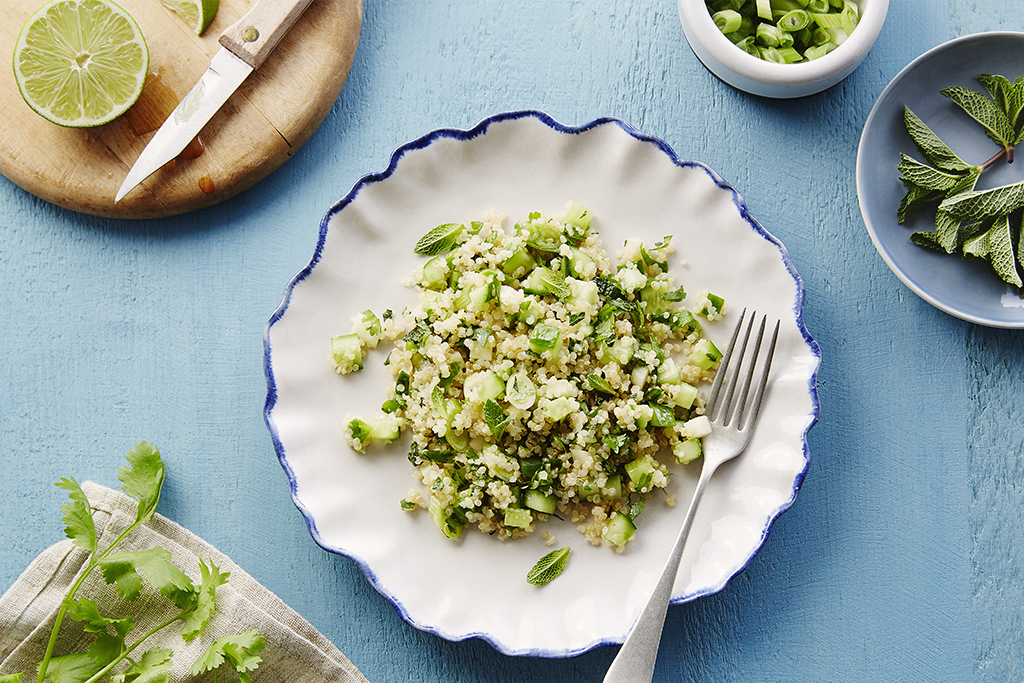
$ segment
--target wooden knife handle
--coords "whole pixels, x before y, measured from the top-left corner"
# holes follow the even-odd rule
[[[219,39],[219,43],[255,69],[261,65],[283,36],[300,17],[312,0],[257,0],[247,12],[236,22],[227,28]]]

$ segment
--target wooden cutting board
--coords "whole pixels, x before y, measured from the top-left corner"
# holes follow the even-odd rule
[[[195,36],[175,14],[156,0],[115,0],[136,19],[147,41],[150,55],[149,76],[140,99],[129,111],[111,123],[94,128],[72,129],[54,125],[32,111],[21,97],[9,65],[18,33],[29,16],[43,4],[43,0],[17,1],[0,6],[0,62],[9,64],[0,71],[0,173],[25,190],[47,201],[82,213],[119,218],[152,218],[180,214],[213,205],[249,188],[281,165],[304,144],[326,116],[340,94],[355,55],[362,19],[362,0],[314,0],[263,65],[246,80],[183,153],[116,204],[113,199],[128,170],[161,123],[203,73],[218,48],[218,36],[248,9],[252,0],[221,0],[215,20],[202,36]]]

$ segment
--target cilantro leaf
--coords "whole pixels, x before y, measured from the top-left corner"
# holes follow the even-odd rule
[[[125,457],[131,465],[122,467],[118,470],[124,492],[139,500],[136,518],[136,523],[149,523],[156,511],[165,474],[165,469],[158,450],[149,443],[142,441]]]
[[[541,586],[548,583],[561,574],[568,562],[570,551],[570,547],[566,547],[551,552],[542,557],[530,571],[527,576],[527,582],[533,585]]]
[[[65,535],[78,547],[91,553],[95,552],[97,548],[97,536],[89,502],[86,495],[77,481],[73,478],[63,478],[55,485],[69,492],[69,497],[73,501],[62,504],[63,520],[65,527]]]
[[[158,546],[142,551],[112,553],[99,560],[99,567],[107,583],[114,584],[116,592],[127,600],[132,601],[138,597],[143,586],[143,580],[138,571],[144,572],[150,584],[182,609],[190,605],[193,599],[194,587],[190,578],[170,562],[171,553],[163,548]]]
[[[166,683],[170,680],[169,673],[172,666],[172,650],[164,648],[152,648],[144,652],[141,657],[122,673],[112,677],[112,683]]]
[[[201,576],[201,585],[196,592],[196,598],[193,608],[184,616],[181,636],[187,642],[193,640],[201,632],[214,610],[216,589],[228,582],[230,572],[221,572],[211,561],[208,567],[201,559],[199,565]]]
[[[119,619],[104,617],[99,611],[98,605],[87,597],[80,600],[66,599],[64,605],[67,610],[68,617],[76,621],[83,622],[83,630],[92,633],[101,633],[107,631],[108,626],[113,626],[117,634],[123,638],[130,632],[134,625],[133,618],[129,616]]]
[[[435,256],[452,250],[456,246],[458,236],[465,227],[455,223],[449,223],[440,225],[432,229],[418,241],[414,248],[416,254],[424,256]]]
[[[211,644],[203,654],[195,661],[190,670],[191,674],[195,676],[218,668],[226,662],[240,675],[241,680],[248,683],[252,680],[248,672],[254,670],[262,660],[258,655],[264,647],[264,640],[255,628],[240,634],[222,637]]]
[[[85,652],[76,653],[50,658],[46,672],[46,677],[53,683],[82,683],[101,671],[109,664],[119,658],[124,648],[124,642],[123,638],[100,632]]]

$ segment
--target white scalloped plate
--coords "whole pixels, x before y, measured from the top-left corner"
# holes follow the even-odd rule
[[[819,416],[815,380],[821,353],[802,320],[803,286],[783,246],[750,216],[740,196],[706,165],[679,159],[666,144],[613,119],[600,119],[580,127],[567,127],[536,111],[499,114],[468,130],[437,130],[396,150],[386,171],[365,177],[324,216],[312,261],[289,283],[283,303],[268,322],[265,335],[266,421],[296,504],[319,546],[352,559],[409,624],[453,641],[478,636],[505,654],[564,657],[623,640],[663,566],[696,480],[699,465],[674,466],[669,491],[680,499],[674,508],[653,500],[638,520],[639,531],[624,553],[588,545],[572,524],[551,518],[543,527],[573,551],[567,569],[556,581],[539,588],[526,583],[526,572],[549,550],[539,534],[508,543],[469,529],[458,543],[444,539],[425,513],[400,511],[399,500],[418,484],[407,458],[407,442],[364,456],[345,447],[341,436],[345,414],[374,414],[387,396],[389,379],[380,357],[372,355],[362,373],[335,375],[327,360],[329,337],[350,330],[351,316],[365,309],[399,309],[413,301],[415,293],[401,284],[421,261],[411,250],[416,240],[437,224],[476,218],[491,209],[505,212],[512,221],[536,210],[559,214],[570,198],[594,210],[593,224],[611,253],[629,236],[655,242],[670,234],[677,249],[672,270],[691,295],[706,288],[727,298],[735,312],[746,306],[782,319],[782,332],[762,418],[747,453],[717,472],[699,509],[676,583],[674,604],[720,591],[759,551],[775,518],[792,505],[809,463],[806,434]],[[723,343],[736,314],[706,328],[710,337]]]

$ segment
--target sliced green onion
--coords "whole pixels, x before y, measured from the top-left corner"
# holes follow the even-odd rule
[[[805,10],[801,9],[797,9],[788,12],[782,16],[778,22],[778,27],[784,31],[789,32],[794,32],[799,31],[809,26],[811,19],[811,15]]]
[[[730,9],[726,9],[715,13],[712,17],[716,25],[723,34],[730,34],[736,32],[741,28],[743,21],[743,17],[737,12]]]
[[[838,28],[843,28],[843,21],[841,13],[812,13],[811,16],[813,20],[821,29]]]
[[[812,46],[805,51],[804,56],[809,60],[815,60],[827,54],[837,46],[831,43],[827,43],[827,44]]]
[[[736,42],[737,47],[752,55],[759,57],[760,56],[759,51],[756,45],[754,36],[748,36],[737,43]]]
[[[781,41],[782,31],[775,26],[763,23],[758,26],[755,35],[756,41],[760,44],[766,47],[778,47]]]
[[[801,61],[804,57],[797,50],[792,47],[781,47],[777,50],[786,63],[793,63]]]
[[[706,0],[706,6],[718,29],[742,50],[754,56],[771,62],[790,63],[820,58],[844,42],[859,23],[859,8],[857,0]]]

